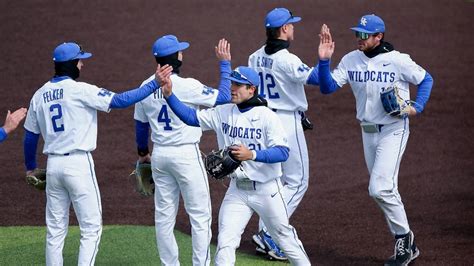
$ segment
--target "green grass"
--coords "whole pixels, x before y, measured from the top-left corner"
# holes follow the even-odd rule
[[[126,226],[111,225],[104,226],[100,246],[99,252],[96,259],[96,265],[159,265],[159,257],[156,248],[155,232],[153,226]],[[45,265],[45,260],[44,253],[46,228],[44,227],[0,227],[0,265]],[[64,265],[77,265],[77,260],[79,245],[80,234],[78,226],[70,226],[63,253],[64,261]],[[191,261],[192,249],[190,236],[177,231],[175,233],[180,252],[180,259],[181,265],[192,265]],[[259,257],[243,253],[237,252],[237,258],[236,265],[284,265],[286,263],[266,261]],[[211,248],[212,259],[216,247],[213,245]]]

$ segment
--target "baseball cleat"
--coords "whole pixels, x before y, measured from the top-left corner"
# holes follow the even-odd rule
[[[252,235],[252,241],[256,246],[256,253],[260,255],[265,255],[268,253],[265,248],[265,245],[262,238],[261,237],[259,233]]]
[[[409,263],[413,261],[420,255],[420,251],[414,242],[414,234],[410,231],[407,235],[400,237],[396,239],[394,255],[393,255],[386,261],[384,265],[389,266],[395,265],[400,266],[404,266],[409,265]]]
[[[261,230],[258,234],[259,238],[261,239],[263,243],[268,256],[268,259],[273,260],[285,261],[289,259],[287,257],[284,253],[278,246],[271,237],[271,236],[266,233],[262,231]]]

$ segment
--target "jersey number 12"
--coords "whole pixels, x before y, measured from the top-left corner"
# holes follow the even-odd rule
[[[266,98],[265,91],[266,88],[268,92],[268,97],[269,99],[273,99],[280,98],[278,92],[272,93],[272,89],[276,86],[274,78],[271,74],[266,73],[264,78],[264,72],[259,72],[260,80],[260,91],[259,95],[265,98]]]

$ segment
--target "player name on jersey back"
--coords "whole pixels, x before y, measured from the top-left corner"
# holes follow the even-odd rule
[[[63,93],[63,89],[61,88],[57,89],[55,89],[49,90],[43,93],[43,97],[44,103],[47,103],[51,101],[63,99],[64,94]]]

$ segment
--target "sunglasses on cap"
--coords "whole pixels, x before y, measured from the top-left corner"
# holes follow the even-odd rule
[[[374,36],[378,35],[378,33],[374,34],[367,33],[361,32],[356,31],[355,34],[356,37],[362,39],[360,40],[365,40],[369,39],[370,36]]]
[[[249,83],[250,84],[246,84],[233,81],[233,83],[237,84],[237,85],[241,84],[248,85],[253,83],[249,81],[247,77],[246,77],[242,74],[234,70],[235,71],[232,71],[230,75],[231,77],[236,79],[243,80]]]
[[[283,25],[287,24],[287,22],[294,18],[294,17],[291,11],[288,10],[289,12],[290,17],[283,23]]]

